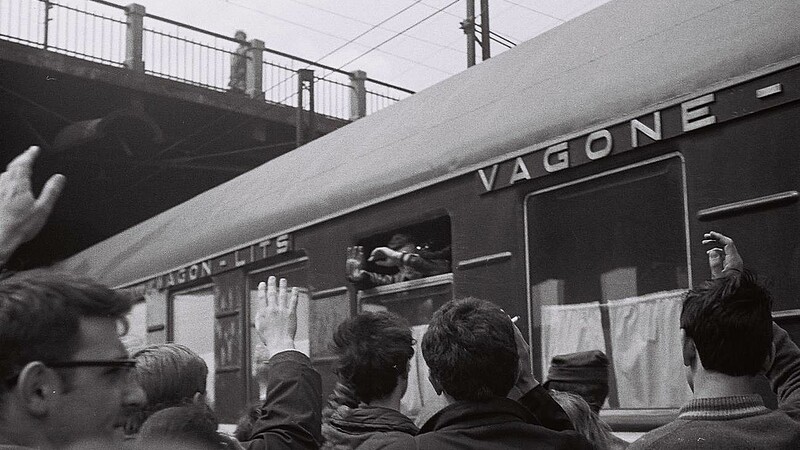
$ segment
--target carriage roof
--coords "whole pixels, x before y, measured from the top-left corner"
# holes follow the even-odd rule
[[[800,55],[800,3],[795,0],[725,0],[707,1],[615,0],[397,103],[298,148],[83,251],[61,263],[61,267],[93,276],[113,286],[127,285],[258,240],[294,230],[488,166],[530,146],[556,141],[570,135],[695,92],[719,81],[733,79]]]

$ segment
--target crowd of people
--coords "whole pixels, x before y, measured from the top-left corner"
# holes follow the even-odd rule
[[[680,410],[677,419],[629,444],[615,436],[598,415],[608,393],[608,360],[600,351],[569,355],[554,360],[545,386],[531,373],[531,349],[512,319],[494,303],[471,297],[446,302],[434,314],[420,345],[432,387],[448,404],[419,427],[400,411],[400,401],[407,387],[415,343],[407,321],[391,312],[362,312],[340,323],[333,337],[338,384],[323,407],[321,379],[307,356],[296,349],[298,290],[273,277],[258,285],[256,329],[266,349],[266,367],[261,373],[267,399],[244,414],[234,437],[219,432],[217,419],[205,399],[208,368],[202,358],[185,346],[173,343],[148,346],[130,355],[119,339],[132,304],[131,297],[87,278],[45,269],[3,274],[0,290],[0,449],[55,448],[300,449],[500,449],[551,448],[555,449],[800,448],[800,350],[772,319],[770,294],[745,267],[732,239],[710,231],[702,242],[713,247],[708,251],[711,280],[686,294],[680,319],[683,361],[694,398]],[[38,199],[31,193],[30,174],[39,149],[33,147],[12,161],[0,178],[0,257],[4,262],[16,247],[37,235],[66,181],[58,175],[50,179]],[[413,267],[412,257],[394,245],[374,251],[371,257]],[[778,409],[767,409],[756,387],[758,376],[766,376],[778,400]],[[350,275],[359,279],[372,277],[360,273],[354,262]]]

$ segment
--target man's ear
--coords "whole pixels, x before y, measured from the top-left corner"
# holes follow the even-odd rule
[[[27,364],[20,373],[15,390],[20,403],[28,413],[36,417],[40,417],[46,415],[52,406],[52,402],[64,389],[63,383],[56,373],[41,362],[35,361]]]
[[[429,373],[428,377],[429,381],[433,387],[437,395],[442,395],[443,391],[443,390],[440,383]]]
[[[694,361],[697,357],[697,353],[696,349],[695,344],[692,338],[686,336],[684,329],[681,329],[681,334],[682,352],[683,362],[684,366],[690,367]]]

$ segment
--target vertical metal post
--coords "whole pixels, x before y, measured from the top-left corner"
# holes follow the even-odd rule
[[[466,0],[466,19],[460,24],[466,36],[467,42],[467,67],[471,67],[475,65],[475,0]]]
[[[312,140],[315,131],[314,95],[313,91],[314,87],[314,71],[310,69],[298,69],[298,101],[296,113],[296,146],[299,147]],[[304,91],[309,90],[309,109],[308,120],[306,120],[306,113],[304,107]]]
[[[134,3],[126,6],[125,11],[127,20],[126,35],[126,54],[125,65],[128,69],[139,72],[144,72],[143,49],[143,19],[146,13],[144,6]]]
[[[351,72],[350,79],[351,83],[350,102],[350,120],[354,121],[366,116],[366,90],[365,83],[367,76],[365,71],[358,70]]]
[[[489,13],[489,0],[481,0],[481,36],[482,58],[484,61],[490,58],[490,36]]]
[[[44,11],[44,34],[43,49],[48,49],[49,41],[49,30],[50,14],[50,10],[52,7],[50,0],[43,0],[45,6]]]

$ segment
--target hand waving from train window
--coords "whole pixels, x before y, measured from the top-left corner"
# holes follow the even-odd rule
[[[346,272],[346,276],[349,281],[354,282],[362,280],[365,275],[365,271],[363,270],[364,264],[364,250],[362,246],[347,247]]]
[[[259,335],[266,348],[266,355],[267,359],[283,351],[296,349],[294,340],[297,330],[297,306],[299,293],[297,287],[291,288],[291,293],[287,293],[287,280],[282,277],[276,290],[276,280],[275,276],[270,276],[267,283],[261,282],[258,287],[257,299],[260,307],[256,317],[256,328]]]
[[[65,184],[65,177],[59,174],[53,175],[46,183],[38,199],[34,197],[31,187],[31,177],[33,165],[37,156],[40,151],[39,147],[32,146],[9,163],[5,172],[0,175],[0,264],[5,263],[18,246],[32,239],[41,230],[50,214]]]
[[[710,231],[704,235],[702,242],[705,245],[720,245],[724,248],[715,247],[707,251],[712,278],[720,278],[728,271],[736,271],[741,272],[743,268],[743,261],[732,239],[717,232]]]

